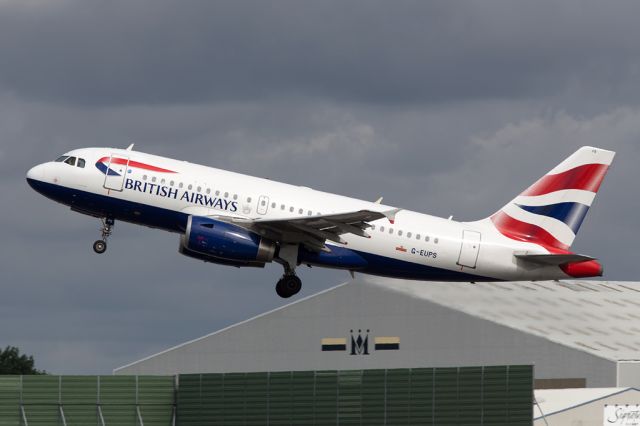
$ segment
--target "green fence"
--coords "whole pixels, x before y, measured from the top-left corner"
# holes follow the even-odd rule
[[[532,424],[533,366],[497,366],[490,367],[368,370],[318,371],[181,375],[177,380],[172,376],[0,376],[0,426],[161,426],[266,425],[494,425],[516,426]]]
[[[172,425],[175,419],[175,379],[171,376],[0,376],[0,426],[94,426],[130,425],[161,426]]]
[[[533,366],[500,366],[496,367],[327,371],[180,375],[177,402],[177,425],[184,426],[227,425],[435,425],[496,425],[515,426],[532,424]]]

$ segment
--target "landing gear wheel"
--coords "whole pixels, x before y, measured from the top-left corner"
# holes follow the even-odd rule
[[[295,275],[284,275],[278,282],[276,286],[276,292],[280,297],[284,298],[288,298],[298,293],[301,289],[302,283],[300,279]]]
[[[101,219],[102,223],[101,232],[102,239],[95,241],[93,245],[93,249],[95,253],[101,254],[105,252],[107,248],[107,240],[111,234],[115,223],[114,219],[110,217],[106,217]]]
[[[107,248],[107,245],[105,241],[101,240],[96,240],[93,245],[93,249],[96,253],[101,254],[105,252]]]

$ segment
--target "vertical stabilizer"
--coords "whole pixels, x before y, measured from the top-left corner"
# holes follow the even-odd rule
[[[550,251],[567,251],[572,244],[614,157],[615,152],[593,147],[582,147],[489,218],[500,233],[512,239],[538,244]]]

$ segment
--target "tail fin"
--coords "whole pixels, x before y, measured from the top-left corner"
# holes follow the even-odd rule
[[[529,242],[540,245],[552,252],[567,251],[573,242],[615,155],[615,152],[592,147],[582,147],[489,218],[501,234],[515,240]]]

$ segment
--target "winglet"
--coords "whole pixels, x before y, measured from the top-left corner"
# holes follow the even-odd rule
[[[394,224],[396,214],[402,209],[397,208],[395,209],[389,210],[384,212],[380,212],[387,218],[391,224]]]
[[[135,144],[133,143],[129,145],[126,149],[128,151],[132,151]]]
[[[382,196],[378,198],[375,202],[377,204],[381,204],[383,200],[383,197]]]

